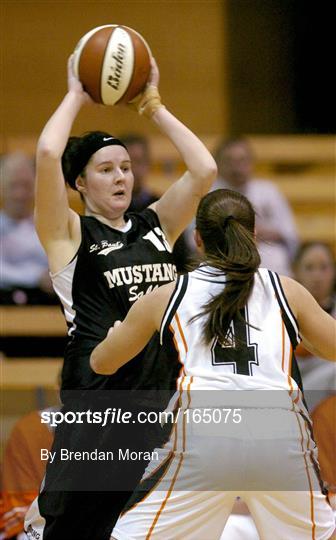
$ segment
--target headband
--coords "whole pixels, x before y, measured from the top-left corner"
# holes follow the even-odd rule
[[[71,187],[76,190],[76,186],[75,182],[77,178],[82,172],[89,161],[92,155],[102,148],[106,146],[116,145],[121,146],[127,150],[127,148],[122,141],[106,133],[93,132],[80,138],[76,138],[76,146],[73,155],[67,159],[66,152],[63,155],[62,161],[66,180]]]

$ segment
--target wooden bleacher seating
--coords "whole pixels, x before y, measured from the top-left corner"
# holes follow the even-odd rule
[[[336,141],[335,137],[327,135],[269,135],[260,136],[252,135],[247,137],[250,142],[256,158],[256,176],[272,180],[287,199],[293,210],[301,241],[323,241],[329,243],[335,250],[335,200],[336,184],[335,173]],[[155,137],[151,142],[154,165],[150,185],[152,189],[162,193],[183,169],[176,151],[168,141]],[[210,151],[214,151],[220,140],[219,136],[206,136],[202,138]]]
[[[58,306],[0,306],[0,333],[3,338],[16,336],[33,337],[60,337],[66,335],[67,329],[62,313]],[[55,389],[57,378],[61,368],[62,362],[62,358],[10,358],[0,357],[1,380],[2,390],[20,391],[25,390],[37,391],[37,395],[40,397],[38,393],[39,389]]]
[[[23,336],[26,337],[58,337],[66,335],[67,329],[62,313],[58,306],[0,306],[0,331],[1,337]],[[0,359],[1,378],[2,390],[12,390],[19,391],[23,390],[54,389],[56,385],[57,377],[61,368],[62,362],[62,358],[13,358],[7,359],[4,357]]]
[[[0,364],[2,375],[2,390],[13,390],[17,391],[28,390],[34,390],[38,388],[51,389],[55,389],[57,385],[57,381],[62,364],[62,358],[26,358],[22,359],[13,358],[9,359],[1,359]]]
[[[270,179],[275,183],[287,198],[294,211],[301,241],[312,240],[323,240],[333,245],[334,241],[335,221],[335,137],[330,135],[247,135],[256,156],[256,175]],[[159,135],[149,137],[153,165],[151,174],[148,179],[148,186],[160,196],[183,171],[183,165],[177,151],[167,139]],[[4,153],[20,149],[33,156],[38,136],[3,136],[0,140],[0,151]],[[217,135],[200,136],[210,151],[214,151],[221,138]],[[78,194],[69,189],[69,198],[71,206],[77,211],[82,211],[83,205]]]
[[[248,136],[256,157],[256,175],[273,181],[288,200],[293,210],[301,241],[318,240],[328,242],[334,249],[335,217],[335,138],[331,136],[316,135],[312,136]],[[148,186],[160,196],[183,171],[183,165],[176,150],[166,139],[159,137],[150,138],[153,165],[152,172],[148,179]],[[202,138],[209,150],[214,151],[220,139],[216,136],[204,136]],[[77,194],[69,189],[69,195],[72,207],[78,211],[82,210],[82,204]]]
[[[67,333],[66,323],[59,307],[57,306],[0,306],[0,324],[1,336],[5,337],[12,336],[47,336],[54,337],[63,336]]]
[[[54,405],[58,402],[57,389],[63,359],[55,357],[21,358],[7,358],[0,353],[0,371],[2,398],[2,415],[3,427],[0,437],[0,447],[2,448],[15,421],[29,410],[41,409],[47,406]],[[67,330],[60,308],[56,306],[0,306],[0,337],[16,339],[16,336],[37,338],[44,337],[61,337],[65,335]]]
[[[2,416],[2,428],[0,434],[0,463],[2,458],[2,454],[4,450],[5,444],[11,430],[18,419],[31,410],[40,409],[51,406],[55,406],[59,404],[58,391],[58,384],[60,372],[63,361],[61,358],[23,358],[18,359],[14,358],[6,359],[0,357],[1,386],[2,398],[1,414]]]

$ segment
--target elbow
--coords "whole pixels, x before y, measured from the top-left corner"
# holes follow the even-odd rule
[[[57,160],[61,159],[62,155],[59,154],[53,146],[54,145],[50,144],[47,140],[40,139],[37,146],[37,156],[39,159],[48,160]]]
[[[94,349],[91,354],[90,359],[90,366],[93,371],[97,374],[102,375],[111,375],[113,374],[118,370],[113,368],[113,366],[109,365],[107,367],[106,362],[99,357],[99,355],[95,349]]]
[[[206,194],[209,191],[217,177],[218,172],[217,167],[215,160],[211,157],[208,162],[209,163],[205,164],[201,171],[199,175],[202,187],[202,196]]]
[[[217,177],[218,171],[217,165],[214,159],[214,158],[211,157],[211,159],[207,167],[207,176],[212,183]]]
[[[95,350],[94,349],[90,356],[90,366],[93,371],[98,374],[100,374],[100,369],[101,369],[99,364],[100,364],[98,360],[97,362],[97,356],[95,352]]]

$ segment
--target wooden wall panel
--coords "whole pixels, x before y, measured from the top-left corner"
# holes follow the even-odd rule
[[[225,58],[225,0],[187,0],[171,1],[159,0],[109,1],[43,0],[2,0],[1,17],[2,53],[1,78],[2,82],[1,131],[7,136],[39,133],[45,122],[60,101],[66,90],[66,64],[67,58],[82,35],[93,27],[109,23],[124,24],[133,27],[143,34],[149,43],[161,69],[161,91],[165,104],[196,132],[205,133],[225,132],[227,121],[227,103],[224,72]],[[81,112],[74,128],[75,133],[90,129],[106,129],[116,134],[135,129],[144,132],[154,132],[148,121],[136,118],[132,111],[94,106]]]

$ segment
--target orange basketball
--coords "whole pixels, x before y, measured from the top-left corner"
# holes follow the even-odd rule
[[[151,53],[148,45],[141,35],[129,27],[117,25],[105,25],[91,30],[80,39],[74,51],[74,72],[86,90],[95,102],[107,105],[114,105],[131,101],[143,90],[148,80],[150,72],[150,59]]]

